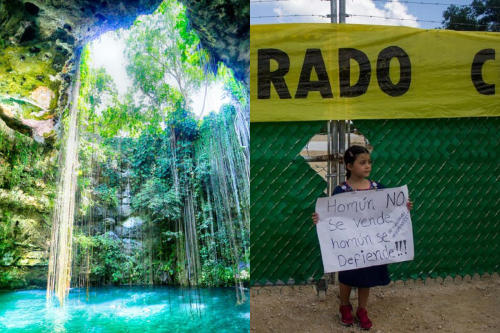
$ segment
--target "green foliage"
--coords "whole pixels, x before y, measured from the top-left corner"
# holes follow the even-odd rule
[[[92,259],[95,260],[92,266],[92,272],[94,276],[102,281],[118,284],[121,280],[123,278],[121,270],[122,268],[120,264],[127,260],[120,247],[120,241],[111,237],[108,233],[104,235],[95,236],[94,241],[94,250]]]
[[[173,0],[166,0],[159,7],[155,13],[136,21],[131,29],[127,42],[128,49],[127,53],[129,61],[128,71],[142,92],[157,109],[162,110],[177,109],[176,104],[181,102],[184,109],[190,105],[190,93],[199,87],[202,81],[213,79],[207,71],[208,53],[199,47],[200,40],[194,31],[189,30],[185,10],[180,4]]]
[[[154,222],[169,220],[174,220],[179,218],[181,213],[180,210],[181,204],[179,196],[173,188],[168,186],[168,185],[164,180],[157,178],[150,178],[141,187],[138,193],[133,197],[132,206],[138,211],[145,212],[151,219]]]
[[[20,241],[18,238],[21,233],[19,223],[12,219],[12,213],[6,210],[0,210],[0,266],[9,266],[13,265],[20,259],[22,254],[21,249],[16,242]]]
[[[0,268],[0,289],[14,289],[26,287],[27,283],[25,275],[26,275],[21,268],[17,267],[10,267],[8,268]]]
[[[185,270],[183,258],[179,258],[178,245],[185,243],[185,232],[178,229],[178,220],[183,221],[186,197],[191,196],[197,208],[195,217],[201,266],[198,283],[205,286],[233,286],[237,274],[242,280],[240,265],[248,266],[249,260],[242,246],[248,247],[248,230],[244,231],[235,202],[229,202],[233,207],[227,212],[218,199],[214,202],[214,196],[231,195],[217,192],[213,164],[215,154],[222,153],[221,157],[227,161],[236,152],[242,152],[234,132],[235,107],[225,106],[220,114],[210,113],[198,127],[190,114],[180,110],[167,119],[167,126],[164,131],[144,130],[138,138],[115,138],[103,140],[94,148],[105,155],[111,154],[112,158],[99,159],[99,181],[85,182],[91,185],[95,206],[110,207],[118,205],[117,198],[124,181],[131,185],[132,215],[139,215],[146,221],[142,228],[143,245],[140,250],[135,250],[133,256],[121,257],[125,252],[124,245],[120,240],[101,235],[90,237],[90,242],[84,238],[75,241],[83,253],[92,253],[90,279],[94,283],[149,283],[151,274],[154,283],[181,283]],[[230,231],[222,219],[232,220],[234,230]],[[117,175],[124,170],[129,170],[126,180]],[[173,168],[175,168],[179,187],[175,185]],[[239,175],[238,182],[245,183],[244,175]],[[81,256],[77,261],[80,265],[86,261]],[[177,143],[172,147],[173,137]],[[231,152],[221,152],[226,149]],[[228,135],[227,128],[231,130]]]
[[[83,50],[80,67],[79,126],[79,161],[77,192],[78,207],[74,238],[74,278],[80,280],[88,277],[91,284],[142,284],[151,282],[174,284],[186,283],[186,226],[194,226],[201,265],[198,280],[190,282],[208,286],[233,285],[241,260],[248,264],[248,258],[244,256],[245,235],[233,193],[229,190],[223,193],[219,189],[223,182],[230,182],[230,170],[216,171],[219,163],[225,164],[235,151],[242,150],[234,133],[235,108],[227,106],[218,114],[213,113],[201,120],[196,118],[190,107],[194,90],[215,80],[215,75],[208,69],[214,67],[195,32],[190,29],[185,9],[174,0],[164,1],[153,15],[137,19],[127,37],[128,71],[134,81],[134,89],[121,97],[111,76],[102,68],[92,68],[88,46]],[[22,287],[30,283],[26,269],[13,266],[19,263],[27,249],[46,250],[50,238],[51,216],[56,188],[57,142],[54,147],[41,145],[22,135],[9,136],[0,128],[0,267],[0,287]],[[115,236],[125,220],[118,213],[125,187],[130,189],[132,216],[145,220],[137,235],[126,242]],[[226,90],[236,104],[248,108],[248,89],[234,78],[232,71],[220,64],[217,74],[224,82]],[[69,113],[68,108],[59,115],[62,132],[68,127]],[[245,176],[233,171],[239,182],[245,182]],[[192,203],[194,215],[186,209],[188,201]]]
[[[217,76],[222,78],[224,85],[224,89],[227,95],[230,96],[235,103],[240,105],[243,107],[249,107],[249,89],[244,83],[239,81],[235,79],[233,71],[229,68],[228,68],[223,64],[219,64]]]
[[[79,161],[80,165],[78,184],[80,203],[78,231],[75,241],[77,252],[75,278],[88,275],[92,284],[144,284],[149,283],[184,284],[188,283],[188,246],[199,249],[189,259],[200,261],[198,277],[190,278],[189,283],[208,286],[233,285],[241,264],[248,265],[248,257],[244,248],[248,248],[248,227],[243,221],[240,209],[249,209],[244,200],[234,199],[238,190],[248,191],[243,184],[249,180],[244,171],[243,152],[235,132],[235,107],[226,105],[219,114],[212,113],[201,120],[197,119],[190,108],[191,94],[197,88],[214,80],[214,75],[209,72],[209,56],[200,46],[198,36],[189,27],[184,8],[173,0],[165,1],[153,15],[140,17],[127,34],[128,70],[134,82],[134,91],[130,91],[124,96],[119,96],[111,79],[104,70],[91,68],[88,50],[85,50],[81,66],[80,116],[81,132]],[[123,241],[111,235],[110,230],[119,234],[125,218],[118,213],[125,189],[130,192],[132,216],[141,218],[144,222],[138,229],[140,234]],[[225,83],[227,93],[240,108],[248,107],[248,89],[234,78],[232,71],[221,65],[216,75]],[[188,235],[195,235],[196,239],[190,244]],[[112,218],[105,224],[103,215]],[[98,209],[106,213],[97,215]],[[91,269],[87,271],[87,258]]]
[[[227,267],[220,263],[214,262],[206,261],[202,269],[201,280],[201,285],[206,287],[221,286],[230,286],[234,285],[234,272],[232,267]]]
[[[95,69],[89,66],[90,58],[88,45],[82,53],[80,76],[81,84],[79,102],[79,113],[81,130],[97,134],[101,137],[106,138],[110,138],[118,134],[120,130],[124,130],[134,133],[141,127],[141,122],[140,115],[133,106],[131,96],[127,96],[124,101],[119,98],[116,86],[112,78],[103,68]]]
[[[24,287],[31,282],[28,276],[28,270],[22,267],[18,267],[28,252],[46,248],[46,242],[50,237],[50,229],[51,213],[55,194],[56,152],[52,147],[41,145],[21,134],[17,133],[10,135],[0,126],[0,268],[0,288],[19,288]]]
[[[464,6],[450,5],[443,14],[443,24],[445,29],[472,31],[492,31],[496,32],[500,31],[500,0],[473,0],[470,6]]]
[[[0,129],[0,189],[10,190],[14,188],[21,188],[28,193],[40,195],[40,183],[43,182],[42,188],[46,182],[53,182],[55,166],[54,153],[50,148],[37,143],[23,135],[18,133],[15,134],[14,138],[11,138]]]
[[[92,255],[90,258],[90,281],[94,284],[106,285],[107,284],[122,284],[125,282],[123,269],[125,264],[130,260],[124,253],[122,243],[120,239],[113,237],[110,232],[105,234],[90,237],[80,234],[74,236],[75,245],[80,249],[80,253],[75,259],[76,265],[85,265],[85,255],[92,250]]]
[[[94,192],[96,196],[96,200],[98,200],[100,204],[105,206],[109,208],[116,207],[118,206],[118,200],[116,190],[116,188],[110,187],[106,184],[99,184],[94,190]]]
[[[167,123],[170,128],[174,130],[175,134],[176,140],[180,140],[184,141],[191,142],[196,140],[198,136],[198,125],[194,117],[193,113],[179,107],[169,113],[167,119]]]

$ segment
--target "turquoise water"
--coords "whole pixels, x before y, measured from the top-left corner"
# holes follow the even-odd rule
[[[90,289],[88,300],[85,289],[72,289],[64,308],[47,305],[45,290],[32,290],[0,292],[0,332],[131,332],[249,332],[250,320],[250,305],[248,292],[246,292],[247,300],[243,305],[236,305],[236,297],[234,288],[187,289],[171,287],[103,287]]]

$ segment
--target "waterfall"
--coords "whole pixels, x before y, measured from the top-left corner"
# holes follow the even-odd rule
[[[72,248],[72,238],[75,207],[76,182],[78,158],[78,100],[80,84],[80,78],[79,57],[77,57],[76,65],[77,69],[76,77],[71,92],[72,98],[69,111],[69,121],[67,127],[67,132],[64,145],[62,152],[61,169],[56,200],[53,215],[53,220],[48,271],[47,290],[47,299],[50,301],[54,295],[58,298],[60,305],[63,305],[69,290],[71,278]]]

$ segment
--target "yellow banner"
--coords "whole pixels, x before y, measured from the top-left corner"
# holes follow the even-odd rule
[[[427,118],[500,116],[500,33],[450,31],[446,30],[429,30],[401,27],[342,24],[279,24],[279,25],[251,25],[251,64],[250,68],[251,92],[251,122],[361,119]]]

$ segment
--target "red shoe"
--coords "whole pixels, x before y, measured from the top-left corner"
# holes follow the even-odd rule
[[[372,323],[370,319],[368,318],[367,311],[365,308],[358,308],[356,314],[357,320],[358,318],[360,328],[365,330],[369,330],[372,326]]]
[[[353,309],[351,304],[347,305],[340,305],[339,312],[340,310],[340,323],[345,326],[350,326],[354,323],[354,319],[352,315],[352,309]]]

